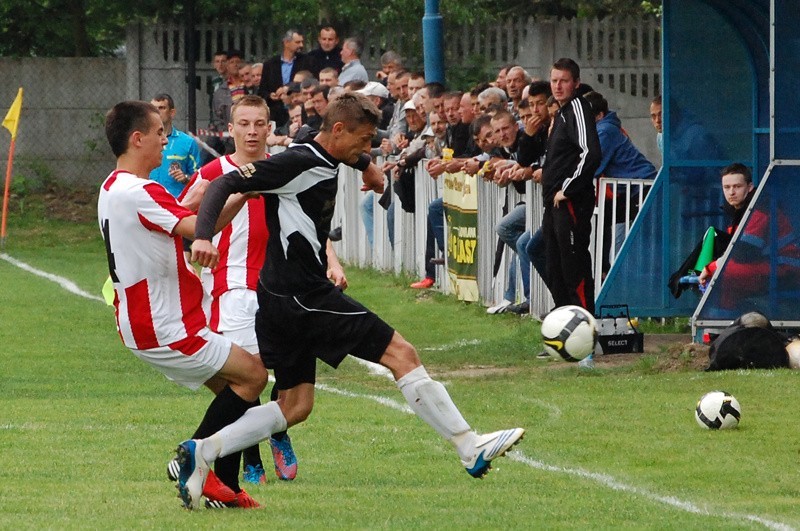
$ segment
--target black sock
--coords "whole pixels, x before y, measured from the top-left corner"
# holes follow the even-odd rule
[[[242,450],[243,462],[243,466],[254,466],[259,465],[263,466],[260,453],[259,445],[257,444]],[[253,405],[261,405],[260,399],[257,399]]]
[[[194,439],[203,439],[215,433],[224,427],[238,420],[249,408],[254,406],[257,402],[247,402],[235,393],[230,386],[226,386],[214,399],[209,406],[203,419],[193,436]],[[237,493],[241,490],[238,483],[239,465],[241,458],[241,451],[218,459],[214,463],[215,472],[222,482]]]
[[[278,401],[278,390],[276,384],[274,384],[271,391],[270,398],[271,401]],[[277,440],[283,440],[287,435],[287,431],[283,430],[285,431],[274,433],[271,437]]]

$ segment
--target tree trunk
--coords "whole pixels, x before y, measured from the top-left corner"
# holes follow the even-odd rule
[[[86,11],[84,5],[84,0],[66,0],[66,12],[69,16],[72,32],[74,48],[74,57],[85,57],[89,56],[90,50],[89,39],[88,35]]]

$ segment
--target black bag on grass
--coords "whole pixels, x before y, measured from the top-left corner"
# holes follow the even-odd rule
[[[774,368],[789,367],[788,355],[785,348],[786,338],[774,329],[734,324],[723,331],[712,343],[709,351],[710,365],[704,370],[709,371],[756,368],[770,369]]]

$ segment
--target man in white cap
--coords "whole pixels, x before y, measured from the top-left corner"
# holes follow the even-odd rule
[[[390,100],[390,95],[388,89],[382,84],[378,82],[370,81],[365,87],[356,91],[367,96],[378,108],[382,114],[381,120],[378,126],[378,130],[387,130],[394,112],[394,105]]]

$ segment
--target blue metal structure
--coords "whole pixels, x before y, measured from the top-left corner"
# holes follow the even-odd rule
[[[744,286],[726,285],[726,266],[720,269],[714,282],[703,298],[691,291],[675,300],[666,286],[669,277],[681,264],[709,226],[727,227],[720,209],[723,201],[718,170],[734,161],[751,166],[759,192],[750,209],[762,209],[777,231],[778,213],[792,210],[786,200],[800,183],[796,159],[800,159],[800,109],[798,93],[800,70],[800,11],[797,0],[663,0],[663,73],[664,165],[598,297],[598,304],[626,303],[636,315],[660,317],[695,315],[697,321],[726,320],[753,309],[778,308],[769,304],[794,293],[790,286],[783,286],[782,295],[767,292],[788,278],[776,260],[788,251],[775,247],[762,250],[764,257],[776,259],[768,268],[772,276],[756,284],[751,278],[747,287],[761,286],[748,297],[731,297]],[[766,314],[777,321],[799,320],[800,313]],[[730,253],[742,248],[736,235]],[[752,214],[739,227],[744,235]],[[800,218],[794,225],[800,232]]]
[[[443,32],[443,19],[440,13],[439,6],[439,0],[425,0],[425,13],[422,20],[424,56],[424,73],[426,82],[436,82],[445,83],[444,55]]]

